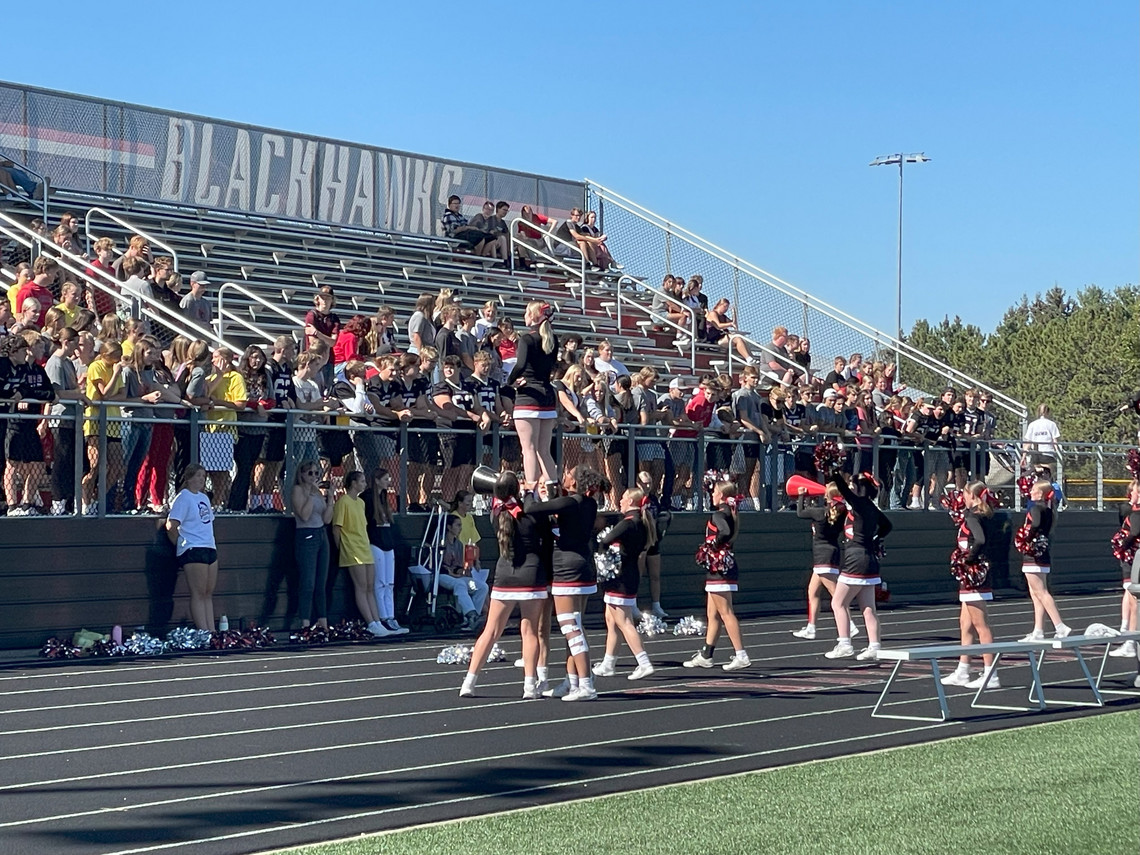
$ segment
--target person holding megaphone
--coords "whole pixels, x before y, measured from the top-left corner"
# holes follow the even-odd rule
[[[812,573],[807,590],[808,620],[804,627],[791,633],[799,639],[814,640],[816,636],[816,621],[822,599],[822,591],[826,589],[830,597],[834,598],[841,565],[841,553],[840,542],[843,535],[846,518],[846,507],[835,484],[824,485],[801,476],[793,476],[787,481],[786,490],[788,495],[797,494],[797,517],[812,520]],[[808,507],[807,502],[808,496],[825,498],[824,505]],[[850,631],[853,638],[858,634],[858,627],[852,619]]]

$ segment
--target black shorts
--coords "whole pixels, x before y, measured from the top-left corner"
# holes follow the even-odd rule
[[[36,422],[31,420],[21,420],[12,423],[9,427],[5,440],[5,450],[7,459],[14,463],[44,462],[43,446],[36,430]]]
[[[318,444],[321,456],[328,459],[333,467],[341,466],[345,457],[351,453],[353,448],[348,432],[341,430],[320,430],[318,434]]]
[[[441,453],[443,452],[445,445],[449,445],[451,450],[450,466],[454,467],[472,465],[476,462],[476,455],[475,444],[476,438],[474,432],[464,431],[458,431],[449,437],[444,437],[441,443]]]
[[[757,441],[751,441],[746,439],[742,444],[743,448],[743,456],[749,460],[759,460],[761,453],[761,443]]]
[[[282,424],[275,424],[269,428],[267,441],[263,449],[263,459],[268,462],[282,462],[285,458],[285,426]]]
[[[434,423],[427,425],[417,425],[413,422],[409,425],[407,454],[409,462],[426,465],[437,465],[439,457],[439,437],[438,433],[414,430],[418,427],[434,427]]]
[[[214,564],[217,560],[217,550],[213,548],[195,547],[189,549],[177,557],[177,562],[180,569],[186,565],[192,563],[209,565]]]

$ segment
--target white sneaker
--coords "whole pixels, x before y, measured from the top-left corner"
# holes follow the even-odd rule
[[[1110,651],[1108,655],[1112,657],[1118,657],[1123,658],[1136,656],[1136,645],[1134,641],[1127,641]]]
[[[368,630],[376,637],[385,637],[394,634],[378,621],[373,621],[367,625]]]
[[[973,678],[969,671],[957,668],[949,674],[941,678],[941,684],[949,686],[967,686]]]
[[[743,669],[749,667],[751,664],[750,658],[746,655],[735,654],[731,660],[722,666],[724,671],[734,671]]]
[[[876,646],[869,646],[863,649],[855,658],[859,661],[877,661],[880,647]]]
[[[983,671],[981,675],[964,684],[966,688],[978,689],[984,685],[986,689],[1000,689],[1001,687],[999,678],[996,672],[990,673]]]
[[[83,507],[82,512],[84,516],[93,516],[97,515],[98,511],[98,506],[95,502],[90,504],[85,504]]]
[[[805,625],[802,629],[791,632],[795,637],[808,640],[814,640],[816,637],[816,627],[813,625]]]
[[[64,515],[66,512],[66,500],[52,500],[50,515],[57,516]]]
[[[476,695],[475,687],[464,682],[459,691],[459,696],[464,698],[475,697]]]
[[[543,697],[557,698],[561,698],[569,694],[572,690],[571,686],[568,679],[564,679],[560,684],[552,688],[547,688],[541,692]]]
[[[1030,633],[1019,640],[1022,642],[1031,642],[1044,640],[1044,632],[1041,630],[1034,630]]]
[[[1138,676],[1134,679],[1133,683],[1133,687],[1140,688],[1140,674],[1138,674]]]
[[[858,625],[853,621],[851,621],[850,626],[850,637],[853,638],[857,637],[860,633],[860,629]]]
[[[846,642],[839,642],[832,650],[828,651],[824,654],[826,658],[831,659],[852,658],[855,654],[854,649],[850,643]]]
[[[651,610],[654,615],[663,620],[668,618],[669,616],[662,608],[659,603],[654,603]]]
[[[652,665],[653,664],[645,664],[643,665],[638,665],[632,673],[628,675],[627,679],[631,681],[639,680],[651,675],[656,671]]]
[[[704,657],[699,651],[690,659],[683,662],[683,666],[687,668],[713,668],[713,659]]]
[[[1058,639],[1062,639],[1067,637],[1071,634],[1072,630],[1068,625],[1060,624],[1055,629],[1054,638]]]
[[[597,699],[598,695],[595,689],[587,686],[580,685],[561,697],[564,702],[588,701]]]
[[[535,692],[536,697],[543,697],[549,689],[548,681],[544,680],[536,682]]]
[[[514,661],[514,667],[519,668],[523,668],[525,664],[524,659],[520,657]]]
[[[916,498],[912,498],[910,502],[907,506],[907,509],[912,510],[922,510],[922,505],[920,500]]]
[[[527,688],[524,686],[522,697],[525,700],[534,700],[540,697],[537,687]]]
[[[615,670],[614,665],[603,660],[603,661],[595,663],[592,667],[592,671],[595,676],[599,676],[610,677],[615,676]]]
[[[382,625],[393,635],[403,635],[409,633],[409,629],[398,624],[398,622],[393,618],[381,619]]]

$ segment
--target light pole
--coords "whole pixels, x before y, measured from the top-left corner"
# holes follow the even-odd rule
[[[903,172],[904,164],[911,163],[924,163],[932,160],[920,152],[908,154],[901,153],[878,157],[869,164],[870,166],[897,165],[899,172],[899,206],[898,229],[898,254],[896,315],[897,339],[901,343],[903,336],[901,309],[902,305],[902,258],[903,236]],[[900,376],[899,351],[896,346],[896,380]]]

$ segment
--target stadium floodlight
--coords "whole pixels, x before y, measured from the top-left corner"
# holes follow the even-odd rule
[[[902,303],[902,258],[903,236],[903,169],[905,164],[914,164],[930,162],[931,158],[927,157],[923,152],[906,154],[900,153],[877,157],[868,165],[873,166],[897,165],[899,170],[899,200],[897,285],[896,316],[897,338],[901,343],[903,336],[901,309]],[[900,376],[899,365],[899,352],[896,347],[896,380]]]

